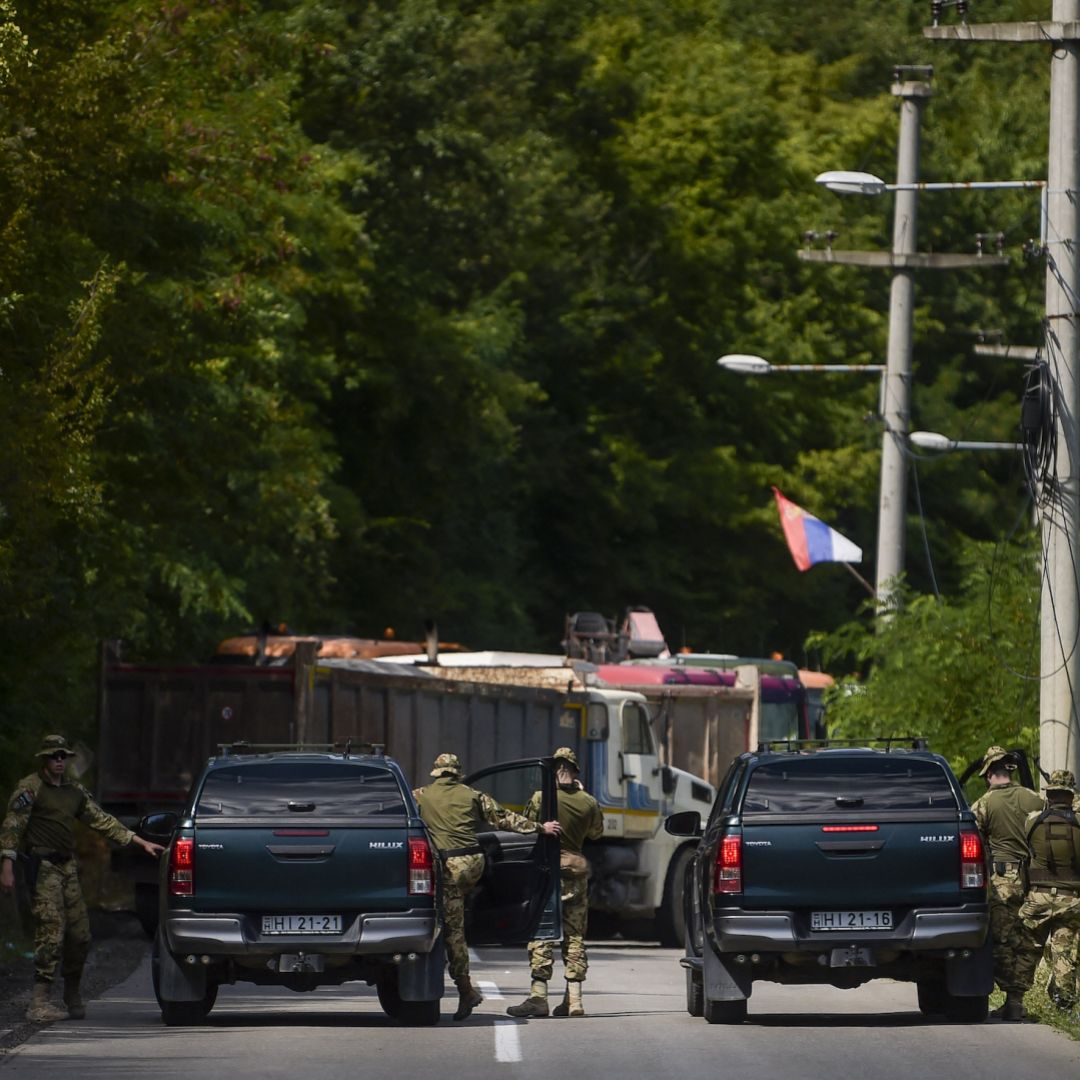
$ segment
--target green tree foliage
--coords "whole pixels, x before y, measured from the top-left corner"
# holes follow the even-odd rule
[[[1022,49],[987,54],[923,42],[915,7],[858,0],[849,5],[576,0],[298,0],[124,0],[0,2],[0,606],[0,710],[17,728],[91,727],[95,641],[119,635],[142,657],[204,656],[219,636],[265,619],[307,629],[414,635],[433,616],[445,637],[479,646],[555,648],[565,610],[652,605],[673,643],[751,654],[779,649],[800,659],[807,630],[841,627],[858,607],[861,590],[838,566],[795,571],[778,527],[771,484],[853,538],[873,560],[880,439],[873,378],[744,380],[716,369],[719,354],[742,350],[792,362],[881,363],[887,336],[888,274],[800,262],[803,231],[838,231],[838,246],[881,250],[891,243],[888,201],[838,199],[812,182],[829,167],[893,174],[897,125],[892,65],[934,62],[937,93],[924,118],[924,174],[931,179],[1039,176],[1044,168],[1046,75]],[[974,330],[996,328],[1020,344],[1037,335],[1042,266],[1017,259],[1009,271],[919,279],[913,424],[967,438],[1009,438],[1017,415],[1018,369],[970,356]],[[1010,461],[919,460],[909,539],[912,612],[923,613],[919,591],[961,595],[976,568],[955,552],[996,537],[1023,493]],[[935,250],[971,250],[976,233],[1003,233],[1010,252],[1039,227],[1034,198],[990,195],[925,198],[919,243]]]
[[[893,617],[882,623],[855,619],[827,634],[814,635],[812,642],[832,671],[855,665],[849,677],[839,680],[828,701],[830,733],[842,738],[924,736],[933,750],[946,756],[959,775],[993,743],[1025,749],[1033,761],[1038,754],[1039,622],[1038,539],[1033,534],[1018,542],[997,546],[968,544],[962,559],[963,575],[960,590],[945,599],[908,593]],[[981,794],[977,778],[970,786],[970,795]]]

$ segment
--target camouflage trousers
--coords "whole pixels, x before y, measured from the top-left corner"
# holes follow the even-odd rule
[[[37,874],[32,910],[35,921],[35,980],[53,982],[59,966],[65,979],[77,978],[82,974],[90,944],[91,938],[88,914],[79,884],[76,862],[73,858],[58,866],[48,861],[41,861]]]
[[[1080,954],[1080,897],[1053,894],[1048,890],[1033,888],[1020,909],[1020,917],[1033,938],[1028,960],[1032,979],[1042,951],[1046,948],[1050,977],[1046,992],[1052,1001],[1064,1009],[1072,1009],[1080,1000]]]
[[[994,978],[1001,991],[1025,991],[1030,987],[1034,972],[1033,965],[1028,971],[1028,958],[1032,947],[1030,934],[1020,920],[1019,912],[1024,899],[1024,888],[1018,870],[1007,870],[1004,874],[993,873],[991,877],[989,917],[991,935],[993,943]]]
[[[588,905],[588,876],[581,874],[570,875],[564,872],[561,876],[561,897],[563,932],[561,951],[565,972],[565,978],[569,981],[585,981],[588,963],[584,937],[587,929]],[[547,981],[551,979],[554,971],[553,954],[553,941],[531,941],[528,946],[528,953],[532,978]]]
[[[483,854],[448,857],[443,863],[442,912],[448,973],[455,982],[469,975],[469,959],[464,927],[465,904],[468,896],[483,874],[485,859]]]

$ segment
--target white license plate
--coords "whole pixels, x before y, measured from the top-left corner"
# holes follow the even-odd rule
[[[864,911],[816,911],[811,913],[811,930],[816,931],[859,931],[888,930],[893,928],[892,912],[888,910]]]
[[[262,920],[262,934],[339,934],[341,930],[341,917],[337,915],[297,915],[263,915]]]

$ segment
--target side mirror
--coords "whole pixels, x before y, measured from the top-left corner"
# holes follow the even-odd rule
[[[135,830],[138,835],[144,839],[157,843],[167,844],[171,838],[179,820],[178,815],[172,812],[165,812],[146,815],[140,820]]]
[[[662,790],[665,796],[669,796],[673,795],[676,789],[677,783],[677,777],[670,766],[664,765],[659,768]]]
[[[691,810],[674,814],[668,817],[665,822],[665,829],[671,835],[683,837],[700,837],[703,833],[700,812]]]

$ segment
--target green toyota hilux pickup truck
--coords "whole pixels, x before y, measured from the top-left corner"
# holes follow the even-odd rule
[[[666,826],[674,835],[700,836],[685,882],[687,1010],[711,1023],[738,1023],[745,1019],[754,981],[853,988],[881,977],[915,984],[921,1013],[963,1023],[984,1021],[993,981],[987,893],[987,854],[961,788],[946,761],[915,742],[914,747],[825,747],[796,744],[769,745],[739,756],[730,766],[705,827],[694,812],[671,816]]]
[[[166,1025],[199,1024],[207,1018],[221,985],[244,982],[303,991],[355,981],[374,986],[385,1014],[402,1024],[427,1025],[439,1021],[445,958],[439,910],[440,863],[399,764],[381,753],[357,754],[342,752],[226,753],[210,760],[194,784],[182,812],[150,815],[140,823],[140,834],[168,844],[161,866],[159,922],[152,951],[153,987]],[[478,837],[487,857],[485,873],[472,899],[468,941],[474,944],[519,944],[532,938],[560,937],[558,838],[493,831]],[[505,805],[522,805],[539,789],[549,812],[556,805],[553,763],[545,758],[497,764],[466,779]]]

